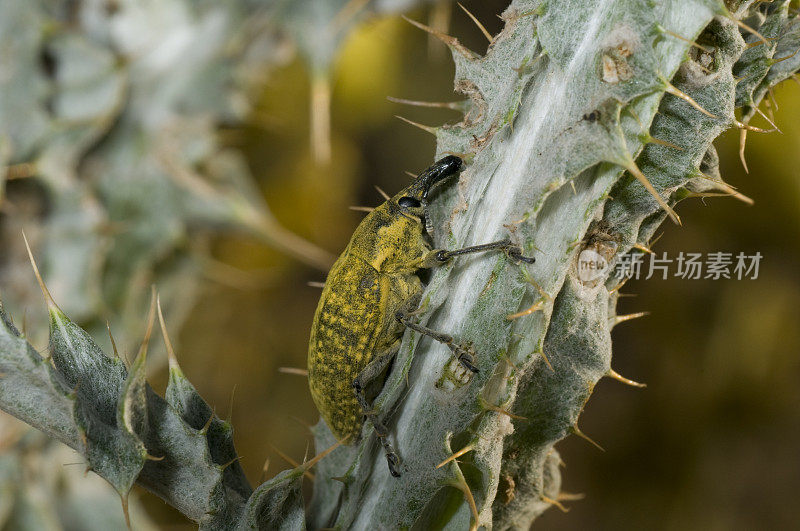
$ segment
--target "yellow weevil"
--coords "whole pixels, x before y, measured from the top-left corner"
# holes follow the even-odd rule
[[[308,375],[311,394],[322,416],[337,439],[354,443],[359,439],[365,416],[370,420],[385,451],[391,475],[400,476],[399,459],[387,439],[387,431],[371,407],[371,400],[380,392],[386,370],[399,348],[404,327],[408,327],[448,346],[464,367],[477,373],[470,348],[456,342],[454,338],[416,324],[413,311],[420,301],[423,285],[418,275],[420,270],[447,263],[453,256],[490,250],[503,250],[513,259],[531,263],[533,259],[522,256],[520,248],[508,239],[456,250],[432,249],[426,229],[425,217],[428,193],[434,185],[460,172],[464,163],[458,156],[447,156],[426,169],[412,184],[368,214],[355,231],[347,247],[330,270],[314,317],[309,345]]]

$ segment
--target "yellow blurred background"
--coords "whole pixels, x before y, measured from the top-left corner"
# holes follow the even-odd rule
[[[750,134],[747,145],[748,176],[738,160],[738,132],[729,132],[718,141],[724,178],[756,201],[752,207],[728,198],[689,199],[678,206],[684,227],[665,224],[655,252],[760,252],[763,256],[758,280],[644,280],[628,282],[623,291],[634,296],[620,300],[620,313],[650,311],[650,316],[620,325],[614,332],[614,369],[649,386],[642,391],[604,380],[597,388],[581,420],[581,429],[607,449],[603,454],[576,437],[562,442],[564,490],[585,495],[585,499],[569,503],[569,515],[552,508],[536,525],[543,529],[738,529],[795,527],[800,517],[794,498],[800,490],[800,315],[797,308],[800,297],[800,87],[789,80],[775,91],[777,122],[784,134]],[[452,64],[446,49],[396,16],[368,21],[348,38],[331,73],[332,162],[320,167],[313,162],[309,145],[309,74],[299,58],[271,73],[247,128],[223,132],[227,143],[244,151],[274,214],[285,226],[334,253],[340,252],[363,214],[347,207],[380,203],[374,184],[392,193],[409,182],[405,170],[417,172],[433,161],[434,137],[394,118],[397,113],[430,126],[459,118],[452,110],[412,108],[387,101],[387,96],[433,101],[452,101]],[[217,240],[215,258],[243,270],[266,271],[266,288],[241,290],[210,282],[180,335],[180,357],[186,374],[221,416],[232,415],[239,453],[251,483],[260,481],[264,461],[269,460],[268,478],[289,465],[277,451],[299,461],[315,452],[307,426],[318,420],[304,377],[279,373],[278,367],[305,367],[308,335],[319,292],[306,282],[325,280],[321,274],[246,238]],[[457,6],[452,13],[451,32],[470,48],[483,53],[488,41]],[[498,15],[506,1],[464,2],[494,35],[502,27]],[[149,508],[165,528],[189,526],[183,518],[150,496]],[[428,11],[410,13],[411,18],[426,21]],[[164,390],[165,374],[155,381],[155,389]]]

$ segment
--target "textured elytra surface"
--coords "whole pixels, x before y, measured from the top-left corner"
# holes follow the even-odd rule
[[[308,365],[310,391],[321,415],[327,419],[331,428],[339,439],[348,438],[356,439],[360,434],[362,421],[352,383],[370,361],[371,353],[380,351],[378,337],[382,322],[381,288],[379,274],[360,257],[349,256],[333,265],[321,297],[324,301],[316,312],[310,339]],[[354,326],[355,322],[363,326]]]
[[[133,479],[208,528],[428,528],[433,526],[525,528],[559,496],[560,473],[555,443],[573,431],[596,382],[609,371],[617,279],[582,283],[575,272],[575,255],[591,247],[613,262],[646,242],[667,214],[631,172],[641,171],[669,204],[708,190],[733,191],[721,179],[712,140],[724,129],[736,125],[734,111],[741,106],[745,122],[770,86],[794,73],[798,42],[795,19],[787,2],[723,4],[710,1],[628,2],[606,0],[588,3],[517,1],[505,13],[506,26],[482,58],[453,44],[457,86],[472,102],[464,123],[438,129],[438,152],[462,152],[470,163],[459,184],[442,191],[432,209],[439,247],[455,247],[495,240],[511,233],[538,262],[520,267],[501,256],[464,258],[436,272],[424,296],[426,324],[474,343],[481,372],[467,381],[454,374],[448,351],[409,332],[379,402],[403,463],[403,478],[391,478],[379,447],[367,427],[361,445],[337,448],[316,468],[315,495],[306,514],[299,484],[307,465],[287,471],[252,491],[236,465],[230,426],[215,417],[174,364],[165,400],[152,393],[143,379],[143,354],[129,371],[94,347],[91,338],[58,310],[51,307],[52,361],[41,358],[3,313],[0,325],[0,406],[81,452],[91,466],[124,494]],[[315,429],[319,450],[335,443],[322,423]],[[770,37],[767,42],[734,24],[737,18]],[[438,469],[447,456],[467,446],[472,450]],[[533,305],[540,308],[511,321],[506,317]],[[474,522],[465,492],[473,497],[479,518]],[[673,33],[704,46],[700,52]],[[498,412],[498,406],[524,419]]]
[[[354,381],[358,378],[364,390],[364,399],[368,401],[380,390],[381,374],[368,375],[382,359],[396,351],[403,328],[396,318],[397,312],[411,311],[423,288],[417,273],[419,268],[430,265],[425,262],[432,251],[425,237],[422,201],[429,185],[422,185],[431,173],[426,172],[411,185],[369,213],[359,225],[342,255],[329,272],[314,318],[309,342],[308,377],[310,391],[321,416],[339,440],[348,439],[351,445],[360,439],[363,414],[354,393]],[[397,203],[403,198],[414,198],[417,202],[415,207],[402,207]],[[451,177],[454,172],[442,174]]]

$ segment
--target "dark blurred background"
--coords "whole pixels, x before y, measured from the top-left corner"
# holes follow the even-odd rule
[[[552,508],[536,524],[541,529],[738,529],[795,527],[800,516],[795,499],[800,487],[800,331],[797,304],[800,299],[800,175],[800,88],[789,80],[775,91],[777,123],[784,133],[750,134],[746,148],[750,174],[745,173],[738,159],[738,131],[726,133],[718,142],[724,179],[755,200],[754,207],[728,198],[691,199],[678,206],[684,227],[666,224],[654,252],[760,252],[763,257],[758,280],[642,280],[629,282],[622,291],[633,296],[620,300],[620,313],[650,311],[650,316],[620,325],[614,332],[614,368],[625,376],[648,384],[642,391],[605,379],[597,388],[581,420],[581,429],[605,448],[604,454],[576,437],[558,444],[567,468],[563,469],[564,491],[586,494],[583,500],[568,503],[569,515]],[[430,126],[459,118],[452,110],[411,108],[387,101],[387,96],[430,101],[452,101],[452,65],[447,49],[396,16],[367,21],[348,38],[335,63],[332,76],[331,123],[332,161],[320,167],[313,162],[309,145],[310,76],[299,58],[271,73],[247,128],[224,131],[226,143],[243,150],[271,209],[285,226],[336,254],[342,250],[363,214],[347,208],[353,205],[373,206],[381,201],[374,184],[392,194],[408,182],[405,170],[416,172],[430,164],[434,154],[434,137],[395,119],[396,113]],[[319,419],[302,376],[279,373],[279,367],[305,368],[308,332],[320,291],[306,282],[325,280],[321,274],[250,240],[225,238],[214,242],[215,257],[243,270],[267,270],[268,286],[244,291],[209,283],[180,334],[180,357],[186,374],[222,417],[230,410],[242,463],[252,482],[260,479],[264,462],[269,460],[268,478],[289,465],[276,450],[298,461],[315,452],[308,427]],[[483,53],[488,41],[457,6],[452,10],[451,33],[472,49]],[[501,29],[499,15],[507,1],[464,2],[493,35]],[[164,528],[186,526],[184,519],[151,496],[148,508]],[[426,22],[429,11],[416,11],[409,16]],[[155,386],[163,390],[164,374]]]

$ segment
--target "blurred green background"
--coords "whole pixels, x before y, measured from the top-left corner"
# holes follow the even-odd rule
[[[655,252],[760,252],[763,256],[758,280],[633,280],[624,287],[619,313],[650,311],[650,316],[620,325],[614,332],[614,369],[628,377],[648,384],[643,391],[605,380],[598,386],[581,419],[581,429],[606,449],[601,453],[581,439],[571,438],[558,445],[565,462],[563,489],[586,497],[570,503],[567,516],[552,508],[536,524],[541,529],[739,529],[796,527],[800,515],[794,499],[800,488],[800,315],[796,306],[800,296],[800,86],[787,81],[775,93],[777,123],[784,133],[750,134],[747,145],[748,175],[738,161],[738,131],[728,132],[718,142],[724,179],[755,200],[754,207],[727,198],[689,199],[678,207],[684,227],[665,224]],[[320,166],[314,162],[309,142],[310,75],[299,57],[270,73],[247,127],[223,130],[225,143],[244,152],[265,198],[281,224],[332,252],[340,253],[363,214],[347,207],[354,205],[372,206],[381,201],[374,184],[393,194],[409,181],[404,171],[416,172],[429,165],[434,155],[434,137],[395,118],[396,113],[431,126],[459,117],[448,109],[412,108],[387,101],[387,96],[430,101],[452,101],[453,67],[446,48],[396,16],[369,20],[348,37],[336,60],[331,76],[331,162]],[[236,289],[208,281],[194,310],[179,334],[179,355],[185,373],[221,416],[231,414],[243,467],[253,483],[289,466],[279,451],[298,461],[315,452],[308,427],[319,419],[302,376],[279,373],[279,367],[305,368],[308,336],[320,289],[306,285],[325,276],[251,240],[228,237],[213,242],[214,257],[242,270],[266,271],[263,289]],[[457,5],[451,12],[450,31],[472,50],[483,53],[488,41]],[[499,15],[507,1],[464,2],[493,35],[502,28]],[[154,519],[166,529],[190,527],[184,518],[153,497],[146,497]],[[412,18],[427,21],[432,14],[428,10],[409,13]],[[155,377],[155,389],[163,391],[166,374]]]

